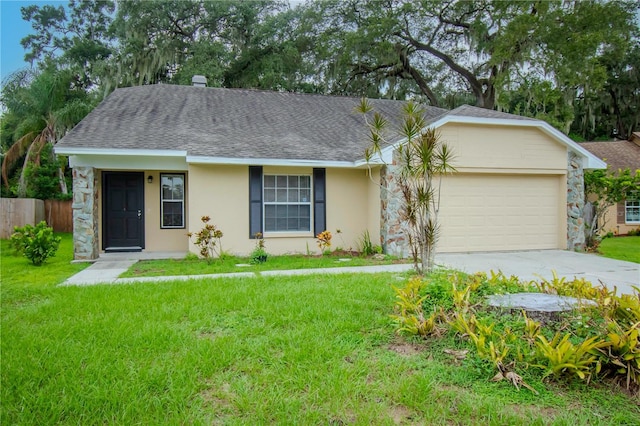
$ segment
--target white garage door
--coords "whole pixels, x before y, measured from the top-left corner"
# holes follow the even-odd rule
[[[566,223],[561,219],[566,209],[564,201],[562,180],[560,176],[456,174],[445,178],[443,182],[440,215],[441,230],[438,251],[445,252],[551,249],[562,248],[560,241],[564,233],[560,229]]]

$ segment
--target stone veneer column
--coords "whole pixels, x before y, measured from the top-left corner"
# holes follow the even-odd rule
[[[584,212],[585,203],[584,184],[584,174],[581,157],[570,151],[568,155],[567,182],[567,250],[585,250],[585,235]]]
[[[99,258],[98,217],[98,197],[96,173],[95,169],[91,167],[75,167],[73,170],[73,202],[72,204],[73,216],[74,260],[93,260]]]
[[[403,229],[403,225],[400,218],[402,205],[401,207],[402,194],[399,186],[397,182],[397,177],[399,173],[399,168],[396,164],[396,153],[394,152],[393,163],[382,167],[380,172],[381,194],[381,241],[384,252],[387,254],[403,257],[408,257],[410,252],[407,238]]]

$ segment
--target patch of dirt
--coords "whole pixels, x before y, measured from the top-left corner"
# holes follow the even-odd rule
[[[389,344],[388,349],[400,355],[408,357],[417,355],[421,353],[425,350],[424,346],[396,338],[393,342]]]
[[[347,409],[342,417],[333,417],[328,420],[328,425],[332,426],[336,426],[351,425],[356,423],[357,419],[355,415],[351,411]]]
[[[414,414],[410,409],[402,405],[398,405],[393,407],[389,410],[389,414],[395,425],[402,425],[412,421]]]
[[[520,417],[523,418],[527,418],[531,419],[537,416],[543,418],[550,423],[558,416],[559,412],[559,408],[549,407],[543,407],[531,405],[510,404],[510,405],[505,406],[505,409],[512,411]]]
[[[204,405],[219,410],[227,412],[235,412],[234,404],[230,401],[234,398],[234,394],[231,391],[231,386],[227,383],[222,384],[221,386],[208,383],[208,387],[204,389],[198,394],[204,402]]]
[[[389,345],[388,349],[400,355],[405,356],[414,356],[420,353],[422,349],[414,345],[409,343],[405,343],[397,342],[398,343],[393,343]]]

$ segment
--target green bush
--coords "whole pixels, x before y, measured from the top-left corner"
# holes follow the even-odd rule
[[[257,241],[256,246],[252,252],[250,258],[251,256],[251,264],[257,264],[261,263],[266,262],[268,255],[266,251],[263,237],[261,233],[255,233],[255,237]]]
[[[640,228],[636,228],[638,229],[628,231],[627,235],[630,236],[640,236]]]
[[[18,254],[22,254],[30,260],[34,265],[39,266],[43,264],[49,257],[53,257],[58,249],[61,238],[54,235],[52,228],[48,227],[45,221],[42,221],[35,226],[28,224],[23,227],[15,227],[14,232],[11,237],[11,244]]]

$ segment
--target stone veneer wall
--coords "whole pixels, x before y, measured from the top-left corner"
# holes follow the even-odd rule
[[[584,173],[582,163],[582,159],[575,153],[569,151],[568,157],[567,180],[567,250],[584,250],[585,246],[585,235],[584,212],[585,203],[584,184]]]
[[[381,242],[384,252],[391,255],[402,257],[408,257],[410,254],[408,242],[400,219],[402,204],[401,206],[402,194],[400,188],[397,182],[397,176],[399,172],[399,168],[396,164],[395,151],[394,156],[393,163],[382,167],[380,173],[381,195]]]
[[[96,173],[95,169],[90,167],[75,167],[73,170],[73,201],[72,205],[73,217],[74,260],[93,260],[99,258],[98,217],[98,197]]]

